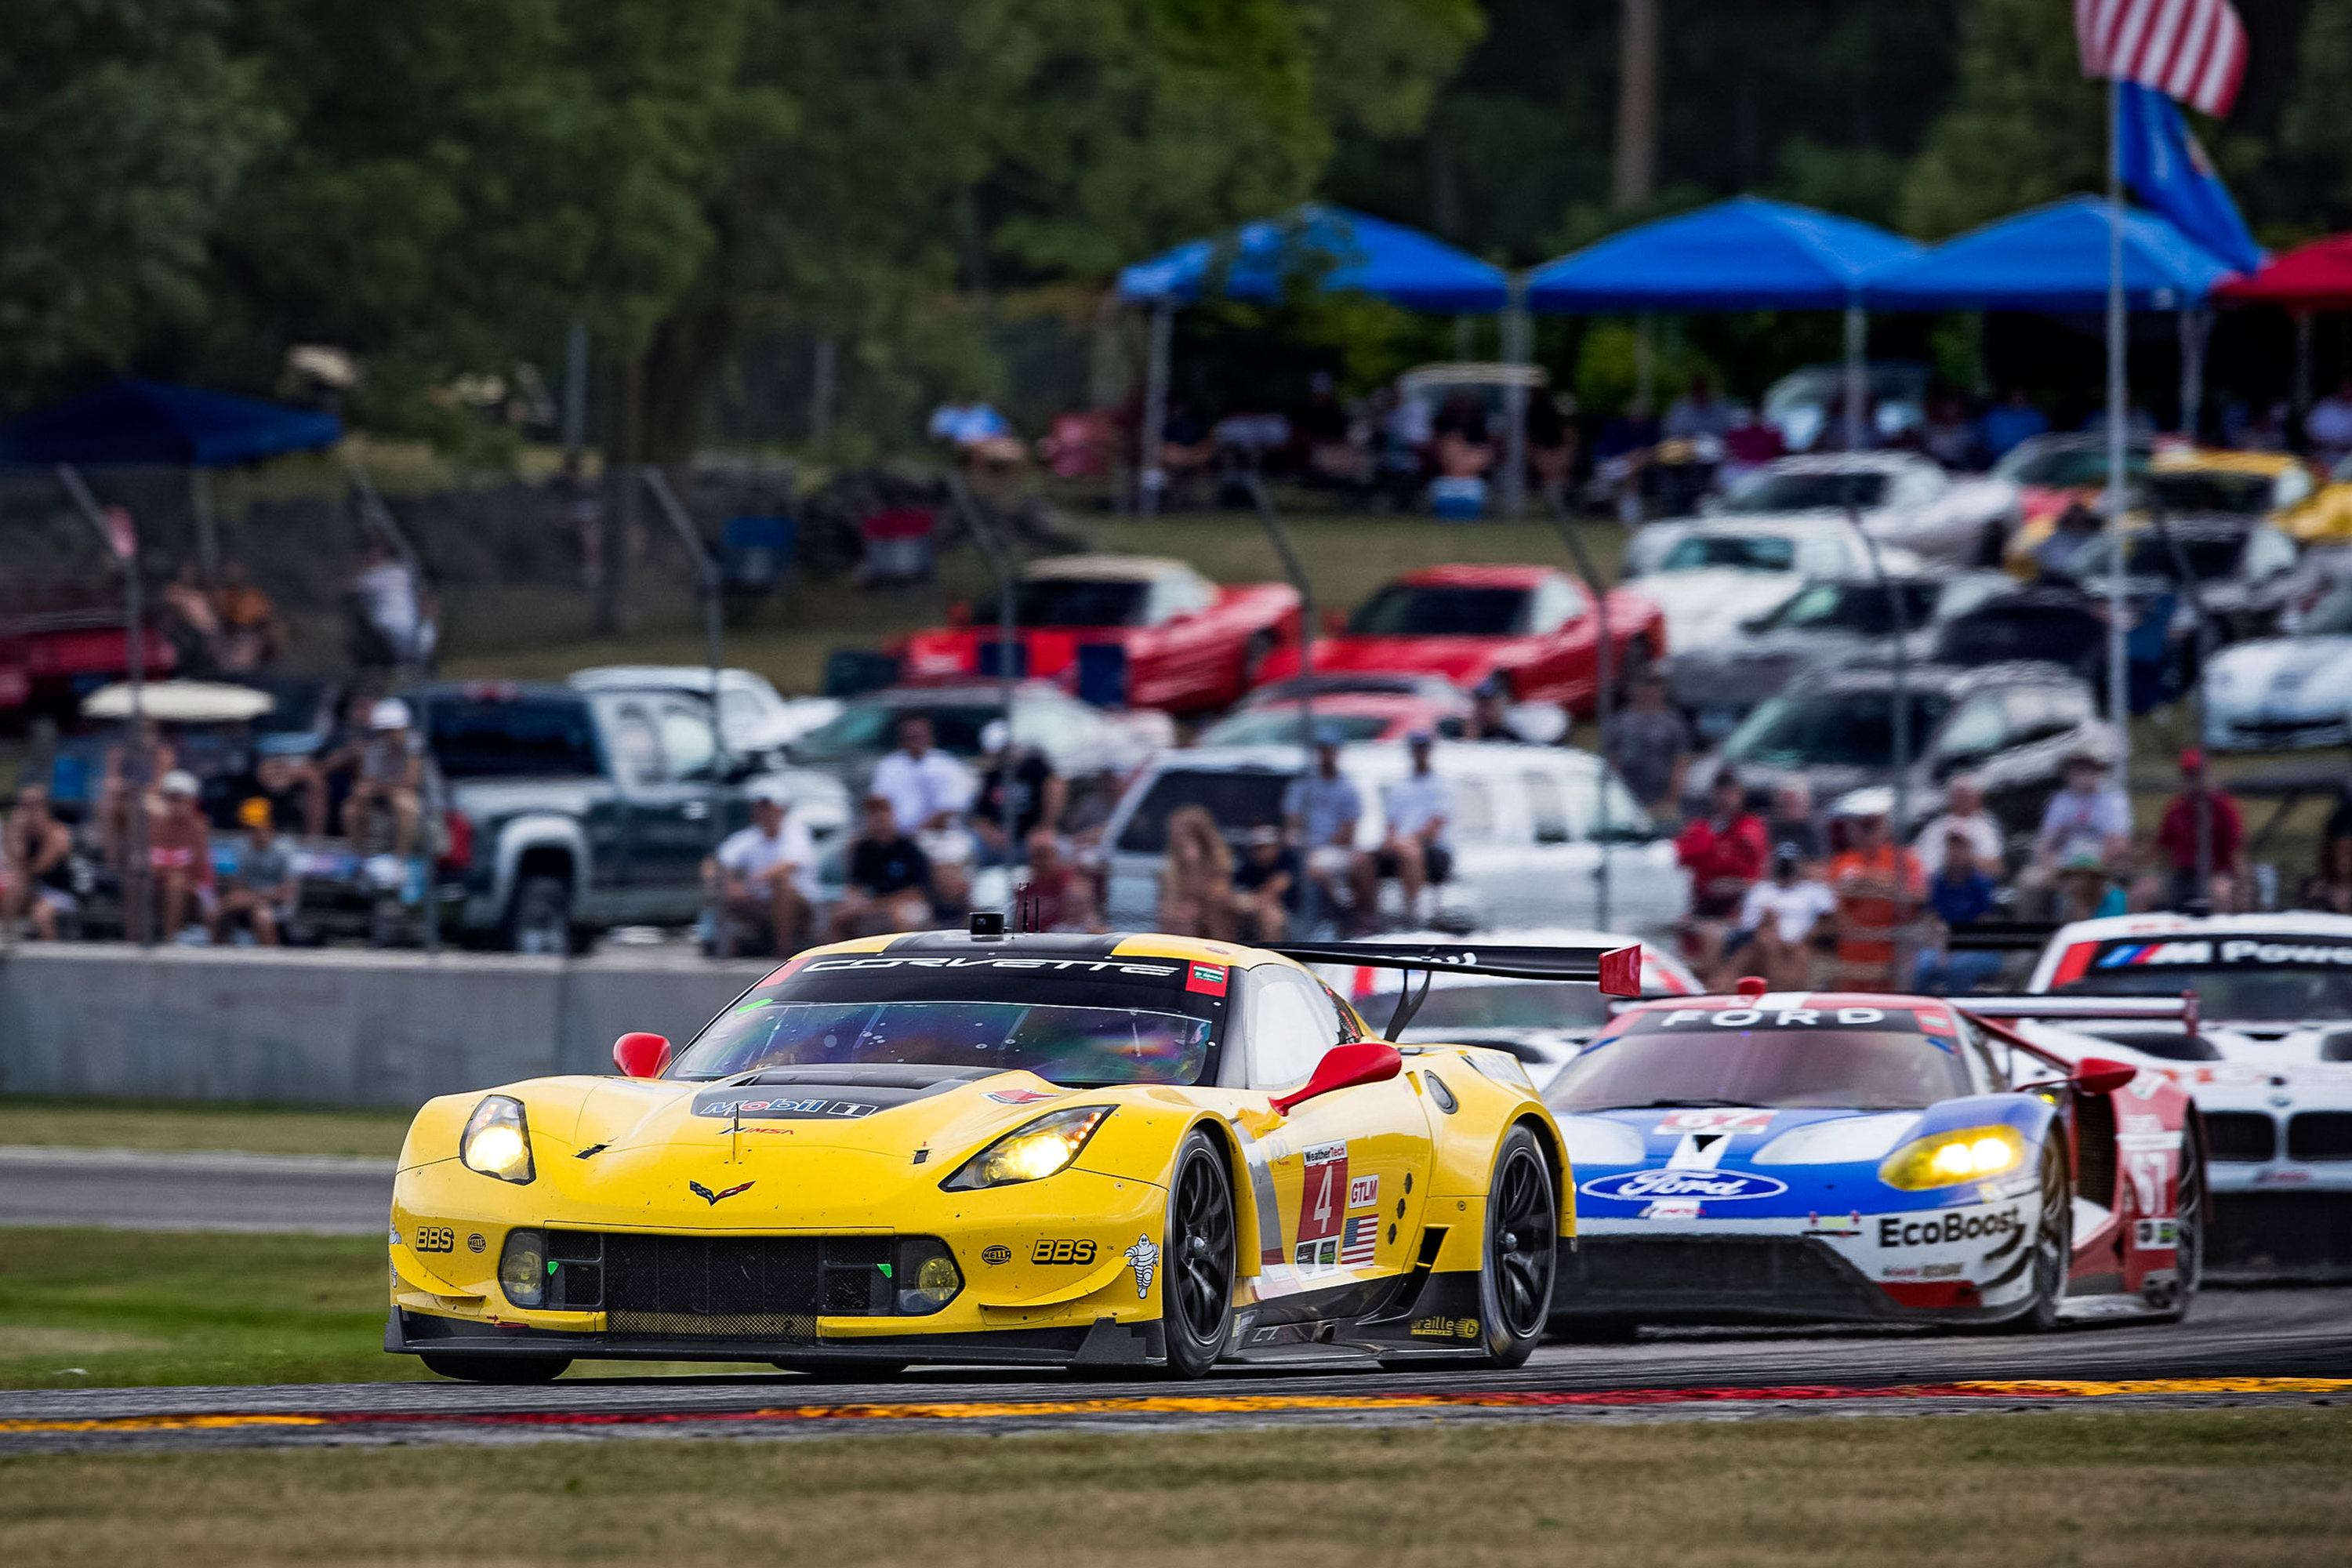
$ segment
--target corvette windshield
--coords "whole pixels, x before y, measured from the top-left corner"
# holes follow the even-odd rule
[[[1823,1107],[1874,1110],[1916,1109],[1972,1092],[1955,1042],[1902,1029],[1869,1027],[1785,1027],[1773,1025],[1774,1014],[1747,1012],[1765,1026],[1643,1028],[1643,1022],[1673,1014],[1637,1015],[1626,1034],[1590,1046],[1554,1081],[1544,1098],[1556,1113],[1579,1113],[1617,1109],[1689,1106]]]

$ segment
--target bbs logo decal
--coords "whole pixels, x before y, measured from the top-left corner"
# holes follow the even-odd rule
[[[415,1233],[414,1250],[419,1253],[452,1253],[455,1249],[455,1233],[451,1228],[437,1226],[418,1226]]]
[[[1041,1238],[1034,1244],[1030,1260],[1034,1265],[1091,1265],[1097,1257],[1097,1243],[1091,1239],[1054,1239]]]
[[[1772,1177],[1738,1173],[1696,1170],[1651,1169],[1599,1178],[1583,1184],[1579,1190],[1588,1195],[1621,1201],[1645,1201],[1684,1198],[1720,1201],[1769,1197],[1787,1192],[1787,1184]]]
[[[1941,1245],[1958,1241],[2005,1237],[2020,1228],[2019,1211],[2014,1205],[1999,1213],[1966,1215],[1952,1214],[1922,1221],[1906,1221],[1897,1217],[1882,1217],[1878,1223],[1877,1242],[1883,1247]]]

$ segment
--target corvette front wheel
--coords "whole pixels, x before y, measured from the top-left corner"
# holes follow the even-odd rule
[[[1221,1149],[1209,1135],[1197,1131],[1189,1134],[1179,1152],[1170,1186],[1164,1247],[1159,1261],[1168,1371],[1177,1377],[1196,1378],[1207,1373],[1224,1349],[1230,1321],[1235,1264],[1235,1222],[1229,1172]]]
[[[1523,1124],[1512,1127],[1497,1152],[1490,1185],[1480,1286],[1482,1318],[1479,1329],[1492,1365],[1514,1368],[1528,1360],[1543,1331],[1549,1312],[1557,1256],[1557,1201],[1551,1172],[1534,1133]]]

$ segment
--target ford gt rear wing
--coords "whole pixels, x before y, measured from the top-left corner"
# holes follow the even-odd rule
[[[2198,1004],[2193,993],[2174,997],[2145,996],[2056,995],[1963,996],[1950,998],[1953,1005],[1967,1013],[1986,1017],[2050,1020],[2090,1018],[2106,1020],[2187,1020],[2194,1023]]]
[[[1595,983],[1605,995],[1637,998],[1641,994],[1642,950],[1637,944],[1618,948],[1411,944],[1343,942],[1275,945],[1267,950],[1301,963],[1389,968],[1428,974],[1442,972],[1501,978]],[[1384,1036],[1395,1041],[1428,996],[1431,982],[1425,977],[1417,993],[1407,980]]]

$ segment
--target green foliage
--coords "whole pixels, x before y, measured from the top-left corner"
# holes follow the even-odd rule
[[[1583,334],[1572,384],[1580,408],[1596,413],[1615,413],[1632,406],[1636,398],[1639,383],[1640,324],[1632,321],[1610,320],[1595,323]],[[1705,374],[1720,387],[1723,378],[1720,370],[1670,318],[1650,322],[1654,357],[1653,411],[1660,413],[1685,390],[1693,376]]]
[[[1937,122],[1911,174],[1899,207],[1902,227],[1921,238],[1937,238],[2075,191],[2104,189],[2105,163],[2105,87],[2082,77],[2069,9],[2047,0],[1972,0],[1954,101]]]
[[[2302,37],[2296,88],[2281,119],[2281,146],[2310,165],[2316,197],[2329,227],[2352,219],[2352,124],[2343,109],[2352,90],[2352,0],[2312,0]]]

